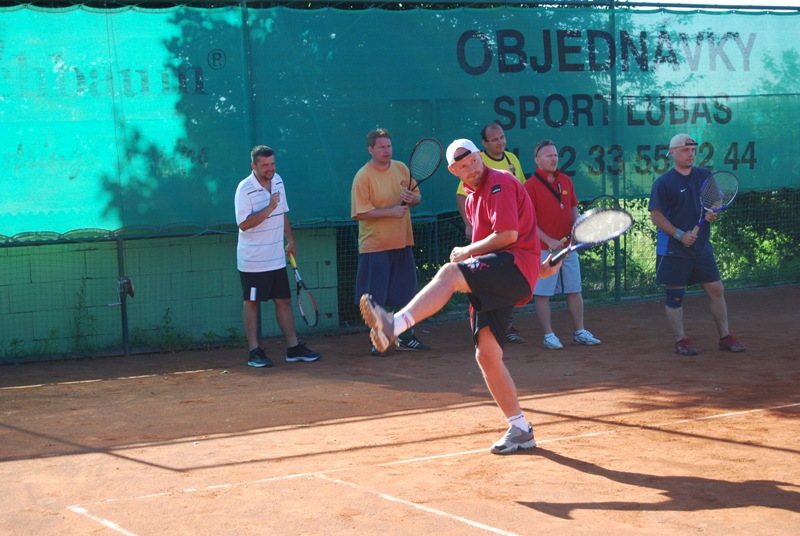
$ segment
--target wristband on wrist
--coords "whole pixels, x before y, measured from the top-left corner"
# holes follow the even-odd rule
[[[684,231],[680,229],[675,229],[677,230],[673,233],[673,237],[677,240],[680,241],[685,233]]]

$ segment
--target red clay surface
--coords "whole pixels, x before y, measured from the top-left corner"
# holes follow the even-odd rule
[[[688,332],[702,352],[689,358],[674,355],[661,301],[586,308],[586,326],[604,342],[598,347],[567,346],[561,351],[544,351],[535,315],[517,315],[515,323],[529,342],[506,347],[506,361],[516,381],[526,416],[533,421],[539,446],[535,450],[508,456],[492,456],[487,448],[506,431],[505,421],[487,392],[474,359],[466,321],[418,326],[418,334],[436,349],[425,353],[393,353],[387,358],[369,357],[366,333],[309,339],[308,344],[324,354],[320,362],[290,364],[278,359],[273,369],[250,369],[242,349],[0,366],[0,534],[143,535],[170,534],[216,535],[265,534],[288,535],[354,534],[463,535],[502,534],[630,534],[775,535],[800,533],[800,384],[799,287],[728,292],[731,328],[749,349],[741,355],[719,351],[705,296],[692,294],[685,302]],[[566,310],[553,312],[556,332],[567,342],[571,328]],[[281,357],[282,341],[266,341],[268,355]]]

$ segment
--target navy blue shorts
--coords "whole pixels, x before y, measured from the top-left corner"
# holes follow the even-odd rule
[[[478,332],[483,328],[488,326],[502,349],[506,340],[506,332],[516,304],[532,294],[530,286],[522,273],[514,263],[513,255],[506,252],[493,253],[459,262],[457,264],[471,291],[467,294],[470,304],[470,319],[474,346],[478,344]]]
[[[277,270],[265,272],[240,272],[240,276],[243,292],[243,299],[246,301],[267,301],[270,299],[289,299],[291,295],[287,271],[285,268]]]
[[[682,257],[657,255],[656,264],[656,283],[668,286],[683,286],[720,281],[720,276],[714,255],[707,255],[695,257]]]
[[[418,288],[415,262],[412,247],[408,247],[378,252],[359,254],[355,288],[355,304],[359,305],[360,297],[366,293],[370,293],[379,306],[400,309],[410,302],[417,292]]]

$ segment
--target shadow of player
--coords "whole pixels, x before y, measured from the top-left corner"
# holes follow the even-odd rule
[[[584,473],[601,477],[626,485],[660,490],[667,500],[655,503],[627,501],[612,501],[561,503],[539,501],[535,502],[518,502],[522,505],[559,518],[571,519],[572,510],[669,511],[697,511],[747,507],[754,506],[800,512],[800,492],[786,490],[781,487],[800,487],[798,484],[768,480],[752,480],[736,482],[693,476],[663,476],[607,469],[592,463],[573,459],[548,450],[538,448],[531,453]]]

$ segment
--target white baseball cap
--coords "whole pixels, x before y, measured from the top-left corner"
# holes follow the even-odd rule
[[[448,147],[446,151],[446,155],[448,166],[453,164],[456,160],[455,154],[458,148],[462,148],[467,149],[468,153],[464,154],[470,154],[475,152],[479,152],[479,150],[473,142],[467,139],[457,139],[452,142]]]
[[[678,134],[673,137],[670,142],[669,148],[672,149],[687,146],[698,146],[697,142],[693,138],[686,134]]]

